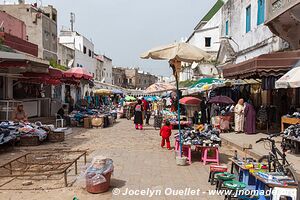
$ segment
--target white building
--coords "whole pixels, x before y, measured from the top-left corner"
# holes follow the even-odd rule
[[[113,60],[108,57],[104,55],[103,56],[103,63],[102,78],[102,82],[105,83],[111,84],[113,83],[112,70],[113,66],[112,61]]]
[[[74,64],[72,65],[75,67],[81,67],[85,68],[88,72],[94,76],[95,76],[96,71],[96,67],[94,57],[94,45],[92,42],[82,35],[74,31],[73,32],[68,30],[62,30],[60,33],[59,39],[59,43],[64,45],[70,48],[75,50]]]
[[[201,20],[194,29],[193,33],[189,37],[186,42],[195,46],[199,48],[216,57],[219,50],[220,44],[220,26],[222,17],[222,13],[221,9],[224,4],[224,0],[218,0],[215,4],[209,11]],[[198,79],[202,77],[211,77],[218,76],[218,71],[214,63],[198,63],[200,64],[187,65],[189,64],[184,65],[184,70],[180,74],[180,81],[192,80],[193,79]]]
[[[278,51],[287,47],[285,42],[270,31],[268,27],[264,25],[265,20],[266,4],[265,0],[250,0],[242,1],[228,0],[222,8],[222,16],[221,23],[222,21],[221,34],[221,45],[217,60],[222,64],[227,63],[240,63],[261,55]]]

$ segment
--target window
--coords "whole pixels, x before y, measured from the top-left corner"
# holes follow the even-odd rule
[[[146,82],[148,81],[144,80],[144,84],[148,83]]]
[[[225,25],[225,35],[228,36],[229,34],[229,22],[230,21],[226,20]]]
[[[248,33],[251,29],[251,5],[249,5],[246,9],[246,33]]]
[[[86,46],[83,46],[83,53],[86,54],[87,52],[87,50]]]
[[[92,52],[89,48],[89,57],[93,56],[92,55]]]
[[[211,47],[211,37],[205,37],[205,47]]]
[[[132,79],[129,79],[129,83],[132,84]]]
[[[257,21],[257,25],[259,25],[263,23],[264,23],[265,17],[265,0],[258,0],[258,6]]]
[[[79,63],[77,63],[77,67],[80,67]]]

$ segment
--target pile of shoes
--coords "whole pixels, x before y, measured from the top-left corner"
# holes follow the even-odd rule
[[[287,128],[284,132],[284,137],[286,137],[296,140],[300,141],[300,125],[298,124],[296,125],[292,125]]]
[[[221,139],[219,136],[220,133],[219,130],[215,129],[210,125],[205,125],[205,126],[204,130],[200,131],[189,129],[182,130],[181,139],[182,142],[183,140],[183,145],[196,145],[209,146],[218,147],[216,146],[221,146]],[[179,134],[176,134],[175,137],[176,138],[178,139],[179,138]]]
[[[291,115],[290,114],[286,115],[286,117],[291,118],[300,118],[300,113],[299,112],[295,112]]]

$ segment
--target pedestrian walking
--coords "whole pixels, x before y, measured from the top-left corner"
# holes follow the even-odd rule
[[[252,134],[256,133],[256,112],[251,102],[252,101],[247,101],[249,102],[245,103],[245,108],[244,112],[245,116],[245,133],[248,134]]]
[[[143,131],[143,110],[144,110],[143,108],[142,101],[139,99],[137,104],[135,105],[134,110],[134,121],[135,127],[138,131],[139,127],[141,131],[142,129]]]
[[[166,144],[168,150],[171,150],[170,141],[171,131],[172,129],[169,121],[168,120],[164,123],[166,124],[161,128],[160,133],[161,138],[162,136],[161,147],[163,148],[165,145]]]
[[[244,115],[245,117],[244,112],[244,100],[242,99],[240,99],[234,109],[235,117],[235,132],[240,133],[244,131]]]

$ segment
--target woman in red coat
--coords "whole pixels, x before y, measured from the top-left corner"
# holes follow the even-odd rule
[[[160,132],[160,136],[162,137],[161,145],[162,149],[165,145],[166,142],[167,148],[167,149],[171,150],[170,143],[170,139],[171,133],[172,127],[171,129],[170,122],[168,121],[166,121],[165,125],[161,128]]]

